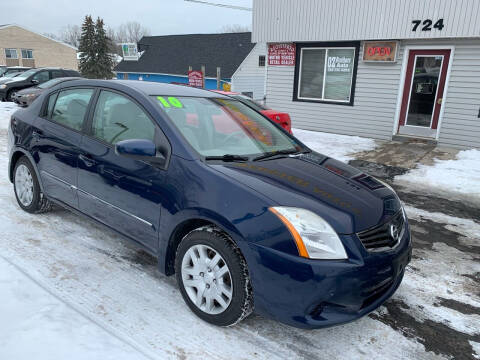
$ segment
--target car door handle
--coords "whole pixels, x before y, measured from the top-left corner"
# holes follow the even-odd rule
[[[125,177],[124,176],[124,175],[116,171],[112,170],[104,170],[105,173],[111,176],[117,181]]]
[[[96,163],[96,161],[92,159],[91,155],[85,155],[81,154],[77,157],[88,167],[91,167],[95,165]]]

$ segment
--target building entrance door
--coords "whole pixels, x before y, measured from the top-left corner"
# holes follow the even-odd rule
[[[409,53],[402,99],[399,121],[398,134],[405,135],[435,138],[437,133],[439,118],[442,105],[446,79],[450,58],[451,50],[410,50]]]

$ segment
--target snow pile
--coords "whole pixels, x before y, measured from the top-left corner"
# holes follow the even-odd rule
[[[10,119],[11,115],[17,110],[20,108],[14,103],[12,102],[0,102],[0,130],[3,129],[7,129]]]
[[[0,357],[4,359],[103,359],[147,359],[143,355],[122,341],[62,302],[0,256],[0,291],[3,300],[0,309],[0,318],[2,322],[0,329]]]
[[[420,190],[441,193],[457,194],[462,198],[476,203],[480,203],[480,150],[471,149],[459,152],[456,159],[452,160],[440,160],[436,159],[433,166],[429,166],[421,164],[416,168],[403,175],[395,177],[395,183],[402,185],[413,185]]]
[[[306,130],[298,129],[292,129],[294,135],[301,141],[312,149],[320,153],[344,162],[354,159],[355,158],[349,155],[359,152],[372,150],[377,146],[373,139],[327,133]]]

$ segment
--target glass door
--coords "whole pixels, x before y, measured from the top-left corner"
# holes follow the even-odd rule
[[[404,87],[398,133],[402,134],[414,136],[435,138],[437,134],[438,122],[443,99],[443,95],[445,88],[445,83],[450,54],[450,50],[410,50]]]

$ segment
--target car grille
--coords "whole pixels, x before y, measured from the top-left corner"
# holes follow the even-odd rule
[[[394,282],[393,278],[389,277],[380,283],[375,285],[375,286],[366,290],[362,295],[367,297],[364,301],[361,307],[362,309],[370,305],[383,296],[390,289]]]
[[[370,251],[381,251],[391,249],[395,247],[403,236],[405,229],[405,218],[402,210],[394,215],[392,219],[385,223],[357,234],[365,248]]]

